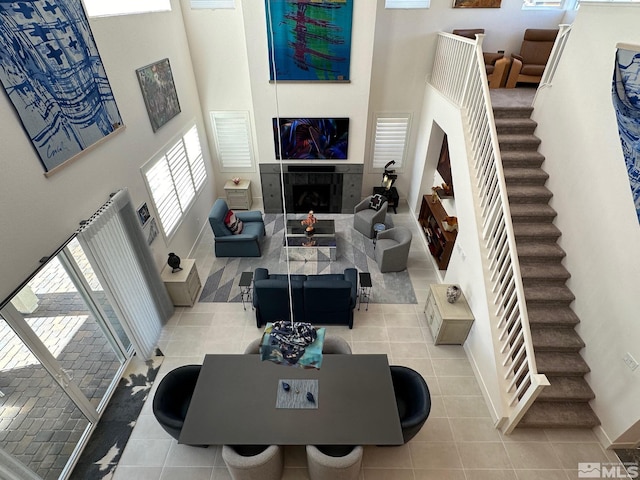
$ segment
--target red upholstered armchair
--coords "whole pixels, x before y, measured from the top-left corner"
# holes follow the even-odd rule
[[[490,88],[498,88],[503,87],[507,77],[511,60],[507,58],[505,58],[503,53],[493,53],[483,52],[486,73]],[[452,33],[461,36],[475,40],[477,34],[484,34],[484,29],[457,29],[452,31]]]
[[[559,29],[525,29],[523,42],[520,51],[520,55],[512,54],[512,63],[506,84],[506,88],[514,88],[518,82],[531,83],[538,84],[541,80],[545,68],[550,55]]]

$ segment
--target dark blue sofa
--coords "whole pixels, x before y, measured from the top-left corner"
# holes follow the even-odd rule
[[[221,199],[217,199],[212,208],[209,215],[209,222],[215,236],[214,243],[214,248],[216,257],[261,257],[260,241],[265,234],[265,228],[261,211],[234,211],[237,218],[243,222],[243,229],[241,234],[235,235],[228,229],[224,222],[225,217],[229,209],[225,200]]]
[[[303,321],[323,325],[346,325],[353,328],[353,311],[356,305],[358,274],[356,268],[348,268],[341,274],[299,275],[291,275],[291,281],[292,301],[295,321]],[[255,307],[257,327],[260,328],[268,322],[279,320],[286,320],[290,318],[290,305],[288,289],[289,285],[287,274],[269,274],[268,270],[263,268],[257,268],[254,273],[253,306]]]

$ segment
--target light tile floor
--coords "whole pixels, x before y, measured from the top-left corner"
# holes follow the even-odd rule
[[[435,346],[422,311],[426,295],[426,285],[438,280],[421,239],[413,238],[409,270],[419,303],[415,305],[370,304],[368,311],[356,311],[353,330],[343,327],[330,327],[328,332],[342,336],[349,341],[355,353],[386,353],[391,364],[401,364],[416,369],[425,377],[432,395],[432,408],[430,416],[420,433],[406,445],[398,447],[366,446],[360,480],[572,480],[578,478],[578,462],[619,462],[615,454],[602,448],[591,430],[520,430],[507,437],[495,429],[468,360],[462,346]],[[166,356],[154,386],[167,371],[184,364],[201,363],[206,353],[241,353],[246,345],[260,335],[254,321],[254,312],[235,303],[200,303],[191,308],[179,308],[164,330],[160,346]],[[115,473],[114,480],[170,480],[209,480],[230,479],[218,446],[204,449],[179,445],[161,429],[154,417],[149,399],[145,404]],[[304,447],[286,447],[284,480],[308,479]],[[204,281],[212,253],[210,246],[201,246],[194,255]],[[417,236],[418,229],[405,204],[393,218],[395,223],[409,225]]]

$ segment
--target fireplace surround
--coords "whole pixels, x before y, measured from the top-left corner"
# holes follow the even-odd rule
[[[305,213],[311,210],[318,213],[353,213],[353,209],[360,200],[361,196],[363,165],[359,164],[324,165],[302,165],[288,164],[283,167],[284,188],[287,211],[291,213]],[[260,164],[260,170],[263,199],[265,213],[282,213],[280,164]]]

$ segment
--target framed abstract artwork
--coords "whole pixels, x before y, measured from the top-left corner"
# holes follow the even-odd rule
[[[81,0],[68,0],[64,2],[31,1],[15,2],[4,2],[0,12],[0,80],[21,121],[37,153],[47,176],[64,164],[123,127],[122,120],[93,37]]]
[[[500,8],[501,4],[501,0],[454,0],[453,5],[454,8]]]
[[[265,0],[269,56],[270,76],[271,81],[326,81],[349,82],[352,19],[353,13],[353,0]]]
[[[612,99],[618,126],[618,130],[635,209],[638,220],[640,223],[640,146],[637,141],[640,136],[640,50],[636,47],[618,43],[616,54],[612,84]]]
[[[153,131],[155,132],[182,111],[180,107],[168,57],[164,59],[138,69],[137,68],[136,72],[146,107]]]
[[[273,118],[274,139],[277,159],[329,159],[333,160],[340,159],[347,159],[348,150],[349,118]],[[279,146],[282,150],[282,155],[279,154]]]

